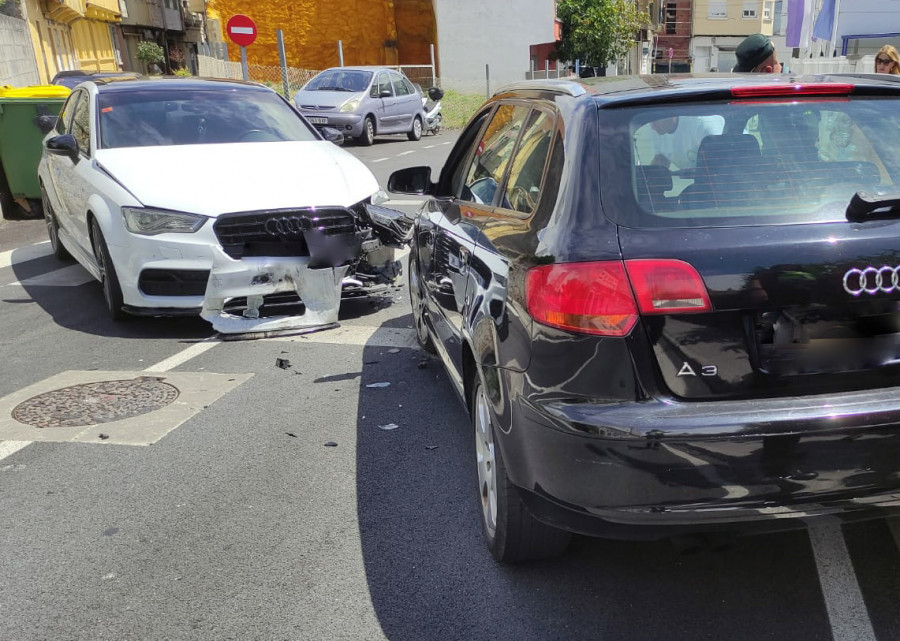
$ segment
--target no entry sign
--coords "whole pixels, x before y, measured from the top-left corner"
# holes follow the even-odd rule
[[[255,22],[247,16],[242,14],[236,14],[229,19],[226,25],[226,32],[231,41],[242,47],[251,45],[257,39],[257,28]]]

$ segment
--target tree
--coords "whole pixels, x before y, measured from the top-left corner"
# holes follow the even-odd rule
[[[560,59],[569,60],[579,59],[584,63],[597,66],[606,66],[623,58],[634,44],[640,30],[650,25],[649,14],[638,9],[634,0],[557,0],[557,15],[563,25],[563,39],[557,43],[557,54]]]
[[[137,52],[137,58],[152,68],[152,65],[158,65],[165,62],[165,56],[163,48],[155,42],[149,41],[142,41],[138,43]]]
[[[0,14],[6,15],[17,18],[22,18],[21,4],[20,0],[0,0]]]

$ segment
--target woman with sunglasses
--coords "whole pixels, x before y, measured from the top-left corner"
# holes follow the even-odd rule
[[[884,73],[900,75],[900,57],[896,48],[891,45],[884,45],[877,53],[875,59],[875,73]]]

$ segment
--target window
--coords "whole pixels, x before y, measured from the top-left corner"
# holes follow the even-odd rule
[[[390,80],[386,72],[381,72],[377,77],[376,81],[373,85],[373,88],[371,94],[372,97],[381,97],[385,91],[390,95],[392,95],[392,90]]]
[[[64,104],[59,114],[55,130],[57,134],[61,135],[69,132],[71,116],[74,111],[75,105],[82,92],[79,91],[71,94]]]
[[[667,34],[676,34],[677,10],[676,2],[667,2],[665,14],[665,30]]]
[[[531,114],[525,130],[511,164],[506,190],[505,207],[530,215],[534,212],[541,194],[544,170],[549,153],[554,127],[554,119],[549,113],[534,109]]]
[[[398,74],[392,72],[391,77],[391,82],[396,96],[403,96],[408,95],[413,92],[411,87],[406,84],[404,78]]]
[[[727,19],[727,2],[719,0],[714,1],[710,0],[708,8],[708,19]]]
[[[89,104],[90,99],[86,93],[80,92],[82,96],[77,103],[71,120],[70,129],[78,144],[79,150],[83,154],[90,156],[90,135],[91,129]]]
[[[758,2],[744,2],[742,9],[742,19],[756,19],[758,15]]]
[[[520,131],[530,110],[528,107],[501,104],[494,114],[482,138],[476,147],[475,152],[467,171],[460,198],[483,204],[491,204],[498,187],[501,183]]]
[[[772,22],[773,20],[772,7],[770,3],[765,3],[763,7],[763,21],[768,22]]]

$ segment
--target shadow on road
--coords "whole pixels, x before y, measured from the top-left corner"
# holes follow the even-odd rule
[[[476,495],[474,449],[467,416],[438,361],[417,350],[404,349],[393,355],[382,347],[365,348],[358,415],[357,472],[358,514],[366,576],[372,601],[385,636],[393,641],[430,639],[512,641],[563,639],[657,640],[702,639],[738,641],[831,639],[830,627],[817,582],[817,572],[805,531],[741,538],[733,548],[685,555],[666,542],[627,542],[577,538],[567,555],[558,560],[511,567],[495,564],[482,541]],[[375,403],[381,390],[366,389],[366,384],[389,380],[394,404]],[[398,325],[410,325],[410,316],[397,319]],[[378,429],[394,422],[396,430]]]

